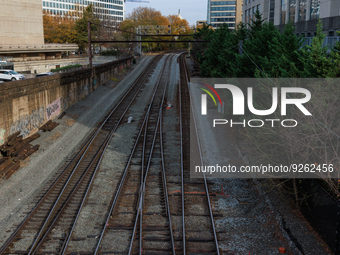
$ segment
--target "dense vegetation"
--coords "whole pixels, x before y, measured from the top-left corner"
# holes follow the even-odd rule
[[[200,68],[200,76],[228,78],[228,84],[235,84],[238,78],[264,78],[250,81],[252,83],[237,84],[247,96],[247,87],[253,87],[254,93],[254,108],[260,110],[269,109],[272,105],[273,88],[288,87],[304,87],[311,92],[312,98],[305,106],[314,116],[306,116],[296,107],[288,107],[287,115],[282,116],[280,112],[280,103],[276,112],[268,116],[260,116],[254,115],[248,111],[244,117],[232,116],[232,100],[230,92],[223,92],[226,99],[226,111],[225,118],[232,118],[237,121],[255,119],[295,119],[298,123],[297,128],[286,128],[281,126],[279,121],[275,128],[268,124],[260,128],[240,128],[241,135],[252,144],[263,163],[270,163],[275,165],[304,164],[333,164],[335,172],[339,170],[340,134],[340,89],[338,79],[329,79],[340,77],[340,46],[339,42],[333,49],[322,46],[325,36],[322,31],[322,23],[319,22],[316,35],[313,39],[311,46],[303,46],[303,38],[295,36],[293,24],[287,24],[282,34],[273,24],[264,21],[258,11],[251,25],[247,29],[244,24],[240,24],[235,31],[230,31],[227,26],[223,26],[215,31],[208,26],[202,26],[195,35],[196,40],[210,41],[208,43],[194,44],[193,55]],[[328,190],[339,196],[339,183],[337,179],[332,179],[320,175],[327,185]],[[301,96],[301,94],[290,94],[292,98]],[[311,78],[328,78],[326,79],[309,79]],[[292,78],[290,79],[276,79],[278,78]],[[300,200],[296,193],[296,199]]]
[[[88,21],[91,21],[91,25],[92,37],[93,39],[97,37],[100,31],[100,23],[99,19],[95,16],[94,12],[94,8],[91,4],[84,9],[71,11],[67,15],[63,16],[59,15],[53,15],[47,12],[43,14],[44,35],[45,43],[74,43],[78,44],[80,50],[84,51],[87,46],[88,40]],[[80,9],[81,5],[76,7]],[[77,19],[74,18],[76,15]]]
[[[187,35],[192,34],[192,30],[186,20],[176,15],[165,16],[159,11],[152,8],[144,7],[135,8],[131,13],[127,14],[123,22],[117,24],[115,20],[99,20],[94,13],[94,8],[91,4],[87,6],[75,5],[75,9],[71,10],[64,15],[52,15],[51,13],[45,12],[43,16],[44,34],[45,43],[74,43],[78,44],[80,51],[84,51],[88,46],[88,21],[91,21],[91,32],[93,40],[120,41],[127,40],[125,41],[135,40],[138,33],[137,29],[139,26],[152,25],[171,27],[166,29],[166,33],[171,29],[171,34],[180,35]],[[142,43],[142,50],[146,52],[153,51],[173,49],[187,47],[188,43],[169,43],[172,41],[184,38],[161,37],[166,43]],[[115,51],[122,49],[131,49],[137,46],[136,44],[126,43],[113,43],[98,44],[93,46],[97,48],[102,47],[111,52],[110,55]],[[160,37],[151,36],[147,37],[143,36],[141,40],[160,40]],[[157,33],[159,29],[155,29],[154,32]]]
[[[226,24],[215,30],[206,25],[199,29],[195,36],[197,40],[209,41],[209,43],[195,45],[194,50],[195,56],[200,66],[201,75],[207,77],[263,77],[286,78],[334,78],[340,76],[340,56],[339,52],[340,46],[338,46],[329,51],[327,47],[322,47],[325,35],[322,31],[322,25],[321,20],[318,24],[317,34],[312,41],[312,45],[302,47],[303,43],[303,38],[295,35],[293,24],[287,24],[282,34],[279,31],[272,23],[265,22],[258,11],[252,23],[248,28],[242,23],[238,25],[236,31],[229,30]],[[243,41],[240,48],[239,41]],[[239,54],[241,50],[243,54]]]

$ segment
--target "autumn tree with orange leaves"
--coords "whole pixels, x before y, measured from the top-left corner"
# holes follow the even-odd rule
[[[170,15],[167,17],[163,16],[160,11],[155,10],[154,8],[144,7],[138,7],[133,10],[133,12],[127,15],[125,20],[121,23],[120,28],[122,31],[126,31],[123,34],[126,40],[130,40],[132,31],[136,34],[136,28],[143,25],[171,25],[171,34],[189,34],[191,30],[188,22],[184,19],[179,18],[177,15]],[[142,46],[144,51],[148,51],[167,50],[170,48],[174,49],[174,44],[168,43],[143,43]],[[142,40],[162,40],[171,42],[177,39],[168,37],[160,37],[152,36],[148,37],[144,36],[143,35]],[[182,47],[184,45],[176,45]]]
[[[67,16],[63,17],[59,15],[52,15],[48,13],[44,13],[43,18],[44,35],[44,39],[45,43],[71,43],[75,42],[76,35],[75,26],[75,20]]]

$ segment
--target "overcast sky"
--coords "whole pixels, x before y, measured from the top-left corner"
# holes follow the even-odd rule
[[[126,9],[125,15],[132,12],[134,8],[141,6],[150,7],[160,11],[165,16],[178,14],[178,9],[182,10],[181,11],[181,16],[186,19],[189,23],[191,25],[195,24],[197,20],[206,20],[207,16],[207,0],[148,0],[150,3],[128,2],[125,3]]]

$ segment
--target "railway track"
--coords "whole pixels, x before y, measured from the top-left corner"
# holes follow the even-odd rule
[[[202,156],[196,127],[195,118],[193,114],[188,86],[190,80],[185,59],[184,53],[180,58],[180,87],[179,91],[180,111],[180,125],[181,147],[181,191],[182,213],[182,222],[183,228],[182,232],[183,242],[183,254],[220,254],[218,243],[210,201],[209,189],[205,175],[203,173],[202,178],[190,178],[190,164],[203,165]]]
[[[144,203],[147,190],[147,181],[151,183],[148,177],[150,166],[156,145],[156,139],[161,120],[160,115],[162,111],[167,80],[169,79],[167,71],[171,61],[168,56],[165,60],[152,97],[143,120],[140,126],[137,137],[124,171],[114,198],[111,204],[110,211],[106,220],[104,228],[99,238],[99,241],[94,253],[140,254],[149,248],[144,243],[147,239],[143,234],[146,229],[143,220],[145,215],[144,207],[148,203]],[[116,244],[116,250],[112,251],[112,245],[108,245],[109,240],[119,240],[121,245]],[[158,249],[153,247],[154,254],[159,254]]]
[[[117,128],[123,119],[127,111],[137,96],[152,71],[163,55],[159,55],[152,61],[148,65],[140,75],[100,126],[92,135],[65,169],[60,175],[17,229],[0,249],[0,254],[34,254],[43,252],[46,246],[57,253],[64,249],[69,232],[73,227],[73,223],[85,200],[97,171],[101,160],[109,142]],[[58,229],[58,231],[52,230]]]
[[[195,127],[194,116],[191,115],[191,105],[188,83],[189,78],[185,61],[185,54],[179,55],[180,79],[176,104],[177,112],[173,111],[165,117],[179,123],[171,127],[163,127],[164,112],[173,61],[177,55],[169,54],[165,57],[149,102],[145,108],[143,117],[139,121],[134,144],[124,168],[121,172],[113,173],[112,178],[118,179],[117,184],[108,191],[105,186],[96,188],[94,184],[101,161],[113,135],[153,70],[163,56],[158,56],[149,64],[117,105],[93,134],[44,195],[26,218],[1,249],[0,254],[141,254],[156,255],[179,254],[220,254],[216,235],[207,182],[205,176],[199,179],[190,179],[190,162],[202,164],[202,157]],[[93,222],[89,222],[85,232],[85,237],[80,235],[76,229],[77,223],[85,209],[85,205],[94,207],[96,212]],[[108,196],[110,202],[102,207],[90,194],[95,190]],[[175,145],[176,151],[169,151],[173,148],[167,143]],[[177,156],[171,159],[171,153]],[[192,159],[191,155],[197,155]]]

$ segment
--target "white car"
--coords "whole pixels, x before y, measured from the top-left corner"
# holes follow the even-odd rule
[[[16,72],[12,70],[0,70],[0,80],[13,81],[17,80],[21,80],[25,79],[25,76]]]

